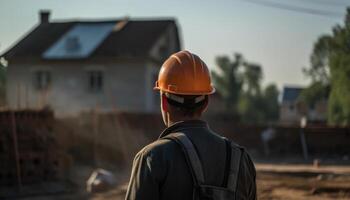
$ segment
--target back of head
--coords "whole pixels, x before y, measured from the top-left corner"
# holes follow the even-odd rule
[[[197,116],[199,117],[206,108],[208,104],[208,95],[177,95],[169,93],[164,93],[165,94],[163,94],[167,100],[168,105],[169,103],[169,110],[173,113],[175,113],[180,116],[187,117],[193,117]]]
[[[216,91],[215,90],[211,83],[210,73],[205,63],[196,55],[188,51],[181,51],[172,55],[165,61],[160,70],[154,89],[159,90],[170,106],[170,111],[189,117],[199,114],[205,110],[208,102],[208,96]]]

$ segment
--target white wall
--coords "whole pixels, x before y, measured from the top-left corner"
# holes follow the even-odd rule
[[[159,112],[159,102],[160,104],[159,96],[156,94],[160,91],[153,90],[154,86],[155,86],[155,82],[157,79],[160,68],[159,64],[158,64],[154,62],[149,62],[147,65],[145,76],[146,83],[145,86],[146,106],[146,110],[149,112]]]
[[[115,109],[123,111],[138,112],[143,112],[152,111],[152,99],[149,95],[154,91],[146,89],[150,87],[150,80],[147,78],[149,74],[154,72],[151,66],[145,62],[115,62],[86,64],[75,62],[64,62],[56,63],[53,62],[44,64],[17,64],[9,65],[8,69],[7,100],[10,107],[17,108],[39,108],[47,103],[53,108],[58,116],[73,115],[77,114],[82,111],[87,111],[93,108],[97,107],[102,111],[110,111]],[[51,87],[48,92],[38,91],[34,86],[34,72],[37,70],[47,70],[51,72]],[[102,70],[104,75],[104,86],[102,92],[91,92],[88,88],[88,70]]]

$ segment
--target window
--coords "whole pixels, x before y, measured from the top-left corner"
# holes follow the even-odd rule
[[[51,83],[51,75],[49,71],[37,71],[36,70],[34,79],[34,84],[35,88],[39,90],[43,90],[48,89]]]
[[[103,87],[103,73],[104,72],[95,70],[96,71],[89,71],[88,74],[89,78],[88,79],[88,86],[90,91],[93,92],[97,92],[102,91]]]

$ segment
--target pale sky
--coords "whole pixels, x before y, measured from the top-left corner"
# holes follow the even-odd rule
[[[350,5],[350,0],[216,0],[195,0],[191,1],[179,0],[174,1],[160,0],[68,0],[0,0],[0,54],[6,50],[35,26],[38,22],[38,10],[43,9],[51,9],[51,20],[117,18],[127,16],[132,17],[172,17],[176,18],[179,26],[184,49],[192,51],[201,57],[211,69],[215,69],[215,56],[224,54],[231,55],[235,52],[241,52],[248,61],[262,64],[264,73],[264,84],[275,82],[280,88],[284,85],[305,85],[309,82],[302,73],[302,68],[309,65],[309,58],[313,44],[321,34],[330,33],[333,26],[342,23],[346,5]],[[331,16],[320,16],[281,9],[281,4],[287,9],[303,8],[300,11],[311,12],[315,9],[335,13]]]

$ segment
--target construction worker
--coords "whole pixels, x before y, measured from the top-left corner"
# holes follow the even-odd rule
[[[154,89],[159,90],[161,100],[160,104],[163,120],[167,128],[160,134],[159,139],[145,147],[135,156],[130,180],[125,200],[181,200],[204,199],[256,199],[256,174],[254,165],[248,154],[243,148],[212,131],[205,121],[200,120],[202,114],[208,106],[208,96],[216,91],[211,84],[210,73],[205,63],[196,55],[188,51],[180,51],[170,56],[164,63],[160,70]]]

